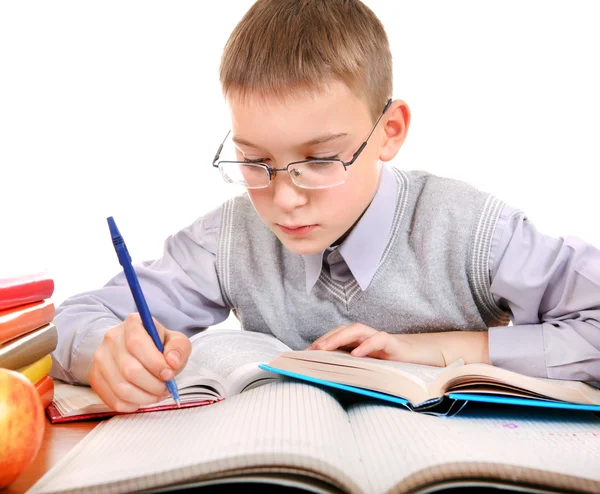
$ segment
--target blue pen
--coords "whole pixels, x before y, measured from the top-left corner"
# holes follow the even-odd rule
[[[130,288],[144,327],[161,353],[164,353],[164,348],[151,315],[140,285],[132,264],[130,256],[125,243],[112,216],[107,219],[114,247],[120,263],[123,267],[126,278]],[[179,407],[180,405],[180,400],[176,383],[173,379],[166,382],[166,387]]]

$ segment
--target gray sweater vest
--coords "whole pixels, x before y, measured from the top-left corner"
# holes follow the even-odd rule
[[[358,322],[392,333],[436,332],[454,330],[481,330],[508,323],[508,315],[497,306],[490,292],[489,257],[491,238],[503,203],[463,182],[439,177],[423,172],[405,172],[394,169],[397,185],[396,209],[388,243],[373,279],[364,293],[355,280],[342,283],[333,280],[325,268],[313,289],[307,294],[303,256],[289,252],[259,218],[246,194],[234,198],[223,205],[217,259],[217,272],[223,297],[240,321],[242,329],[274,335],[293,349],[304,349],[318,337],[338,325]]]

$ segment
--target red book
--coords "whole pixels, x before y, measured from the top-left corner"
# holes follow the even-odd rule
[[[8,309],[0,310],[0,345],[8,341],[30,332],[48,323],[52,322],[55,314],[55,305],[48,299],[43,301],[22,305]]]
[[[52,424],[90,420],[95,420],[112,417],[118,415],[124,415],[129,413],[124,412],[108,411],[101,412],[83,413],[75,415],[63,416],[54,403],[49,403],[46,408],[46,415]],[[189,408],[201,406],[210,405],[223,400],[208,399],[196,401],[181,403],[180,408],[175,404],[162,405],[145,408],[141,408],[136,411],[130,413],[141,413]]]
[[[54,282],[46,271],[5,278],[0,278],[0,310],[7,309],[13,307],[43,300],[50,298],[54,290]]]
[[[49,376],[45,376],[36,383],[35,387],[41,399],[44,409],[46,409],[51,403],[54,397],[54,383],[53,379]]]

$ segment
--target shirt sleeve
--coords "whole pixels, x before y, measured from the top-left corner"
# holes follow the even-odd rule
[[[222,298],[216,270],[216,255],[221,214],[221,208],[218,208],[166,240],[162,257],[153,261],[148,261],[135,265],[136,273],[153,317],[168,329],[180,331],[190,336],[200,329],[222,322],[228,317],[229,311]],[[122,270],[102,288],[73,296],[64,301],[57,309],[54,322],[58,330],[58,343],[53,355],[52,376],[70,382],[88,383],[94,353],[102,341],[106,331],[123,321],[131,313],[137,311],[131,292]]]
[[[501,212],[491,244],[490,261],[491,291],[498,305],[511,315],[512,326],[489,328],[489,345],[490,359],[494,365],[535,377],[581,381],[600,386],[600,250],[576,237],[556,238],[539,233],[522,212],[506,205]]]

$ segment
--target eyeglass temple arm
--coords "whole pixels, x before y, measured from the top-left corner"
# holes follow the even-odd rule
[[[356,152],[353,156],[350,162],[346,163],[346,166],[353,164],[365,147],[367,145],[368,141],[376,128],[379,122],[383,116],[387,111],[392,103],[392,99],[389,99],[386,104],[382,112],[377,121],[373,127],[369,135]]]
[[[231,131],[232,130],[229,130],[226,135],[221,144],[220,144],[218,149],[213,160],[212,165],[215,167],[217,167],[216,163],[218,160],[223,147],[226,140]]]
[[[363,150],[378,124],[383,116],[387,111],[392,103],[391,97],[387,102],[382,112],[367,138],[361,145],[357,151],[353,156],[350,162],[347,163],[346,166],[352,165]],[[217,167],[216,163],[218,160],[223,147],[225,142],[231,131],[229,130],[219,147],[216,153],[212,163],[213,167]]]

